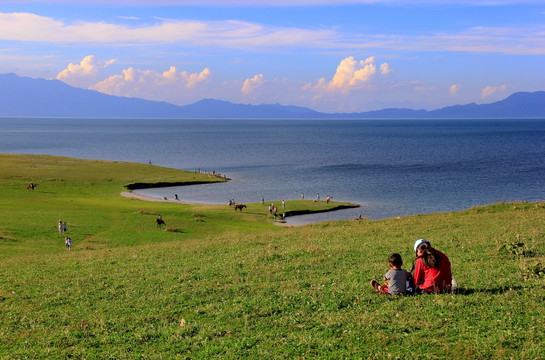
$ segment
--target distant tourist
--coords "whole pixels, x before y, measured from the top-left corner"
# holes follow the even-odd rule
[[[285,208],[285,200],[282,200],[282,206],[284,210]]]
[[[156,224],[158,228],[161,228],[163,225],[167,225],[166,224],[161,215],[159,213],[156,219]]]
[[[317,200],[320,200],[320,195],[321,194],[317,193]]]
[[[178,195],[177,194],[173,195],[175,196],[175,200],[178,200],[179,201]]]
[[[301,193],[301,199],[304,199],[304,193]]]
[[[60,234],[64,232],[64,228],[62,220],[59,220],[58,225],[58,230]]]
[[[264,197],[261,197],[261,203],[263,206],[264,202]]]
[[[66,237],[65,239],[65,243],[66,249],[70,251],[71,249],[72,243],[72,239],[70,237]]]
[[[385,284],[381,286],[376,280],[371,280],[371,285],[374,289],[376,291],[384,295],[403,295],[408,293],[412,293],[413,288],[409,286],[412,278],[410,272],[401,268],[403,263],[401,255],[397,253],[391,253],[388,258],[388,262],[390,269],[383,277]]]
[[[63,232],[67,232],[67,223],[65,222],[63,222]]]

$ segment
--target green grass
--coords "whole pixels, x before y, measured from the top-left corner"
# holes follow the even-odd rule
[[[178,182],[196,174],[138,164],[96,162],[62,158],[0,155],[0,357],[4,359],[48,358],[183,359],[293,358],[496,359],[545,359],[545,279],[543,262],[545,251],[545,203],[497,204],[463,211],[375,221],[359,220],[328,222],[293,228],[274,227],[266,205],[250,204],[241,215],[226,206],[196,206],[136,201],[119,197],[124,185],[136,182]],[[386,257],[392,252],[401,252],[408,269],[413,257],[412,243],[423,236],[448,255],[461,291],[456,295],[389,297],[374,294],[368,280],[382,277],[387,269]],[[68,253],[55,226],[59,218],[67,220],[75,248]],[[287,201],[287,210],[298,211],[326,203]],[[158,230],[153,222],[157,213],[161,213],[171,229]],[[23,188],[31,180],[39,184],[34,193]]]

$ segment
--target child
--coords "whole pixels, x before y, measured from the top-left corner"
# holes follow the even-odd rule
[[[399,253],[393,253],[388,257],[388,261],[390,269],[385,275],[383,279],[386,284],[381,286],[376,280],[371,280],[371,286],[378,292],[385,295],[390,294],[401,295],[412,292],[412,289],[409,285],[412,279],[411,273],[401,268],[403,262]]]

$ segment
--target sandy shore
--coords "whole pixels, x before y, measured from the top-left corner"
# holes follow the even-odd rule
[[[154,202],[175,203],[179,204],[194,205],[203,205],[206,203],[191,202],[176,200],[166,200],[154,197],[142,195],[131,192],[122,192],[119,194],[123,197],[138,200]]]
[[[274,222],[274,225],[281,227],[285,227],[287,228],[294,227],[298,227],[303,225],[298,225],[285,223],[279,222]]]

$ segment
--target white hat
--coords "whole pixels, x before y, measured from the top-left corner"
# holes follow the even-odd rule
[[[420,244],[425,243],[429,244],[431,243],[427,240],[423,239],[419,239],[415,242],[414,246],[414,250],[416,254],[417,249]]]

